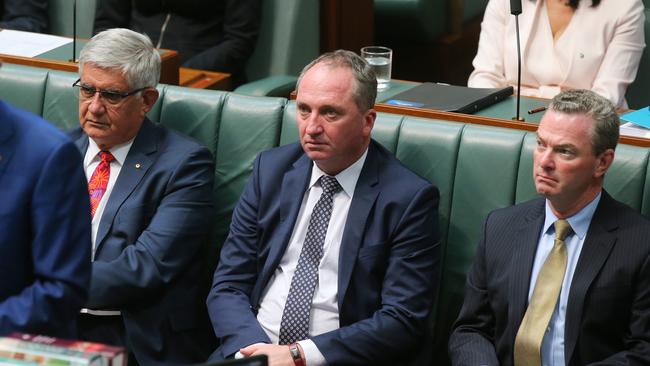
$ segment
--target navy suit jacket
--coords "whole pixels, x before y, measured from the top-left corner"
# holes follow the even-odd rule
[[[204,301],[207,291],[206,281],[200,277],[204,272],[202,267],[201,248],[205,244],[213,215],[213,193],[214,165],[212,156],[208,149],[181,135],[145,119],[127,156],[101,218],[96,239],[96,249],[87,307],[93,309],[116,309],[121,311],[128,341],[128,346],[140,364],[185,363],[204,361],[214,347],[214,335],[210,328]],[[85,154],[88,146],[88,136],[79,129],[73,132],[79,149]]]
[[[75,320],[80,309],[86,299],[90,276],[90,216],[87,186],[81,163],[81,156],[72,142],[62,133],[41,118],[0,101],[0,336],[15,331],[37,333],[69,338],[76,336]]]
[[[650,222],[636,211],[613,199],[604,191],[590,224],[572,281],[567,305],[565,329],[565,361],[567,365],[650,365]],[[454,365],[512,365],[515,337],[526,310],[531,273],[539,237],[545,216],[545,200],[541,198],[529,202],[492,212],[487,218],[474,263],[468,275],[464,303],[450,340],[450,356]]]
[[[330,365],[380,364],[403,360],[416,349],[422,338],[438,282],[439,240],[437,211],[439,196],[436,188],[404,167],[388,151],[372,141],[353,196],[344,231],[339,257],[338,298],[340,329],[310,337]],[[261,153],[256,159],[252,175],[234,212],[230,233],[221,253],[220,262],[214,276],[213,286],[207,302],[214,329],[222,344],[211,359],[229,357],[242,347],[259,342],[271,342],[256,319],[261,296],[286,249],[311,175],[312,162],[304,153],[299,143],[295,143]]]

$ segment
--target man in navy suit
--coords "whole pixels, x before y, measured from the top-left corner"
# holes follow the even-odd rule
[[[439,241],[437,208],[439,196],[436,188],[400,164],[395,157],[371,138],[375,117],[376,77],[369,64],[350,51],[337,51],[323,55],[305,67],[298,82],[296,106],[300,142],[263,152],[256,159],[251,177],[234,212],[229,236],[224,245],[207,302],[214,329],[221,342],[212,359],[267,354],[271,365],[316,365],[393,364],[410,359],[420,346],[438,282]]]
[[[41,118],[0,101],[0,336],[17,331],[63,337],[76,337],[76,315],[86,299],[90,276],[90,227],[87,188],[81,165],[81,157],[73,143],[62,133]]]
[[[541,198],[489,213],[473,265],[468,275],[464,303],[448,345],[453,365],[650,365],[650,221],[629,207],[613,199],[603,188],[604,175],[612,163],[619,134],[619,119],[615,109],[608,100],[588,90],[570,90],[557,95],[552,101],[537,130],[537,146],[534,152],[534,183]],[[567,234],[556,234],[568,224]]]
[[[214,335],[210,327],[204,302],[208,282],[201,278],[202,268],[201,248],[207,239],[213,210],[212,197],[214,169],[212,156],[207,148],[188,138],[151,122],[145,115],[158,99],[157,85],[160,72],[160,56],[146,36],[126,29],[113,29],[98,34],[85,46],[80,55],[80,78],[74,85],[78,87],[80,128],[72,133],[84,157],[83,163],[89,183],[91,202],[93,250],[92,276],[88,302],[80,317],[80,328],[84,339],[126,346],[131,354],[131,360],[145,365],[193,363],[205,360],[213,348]]]

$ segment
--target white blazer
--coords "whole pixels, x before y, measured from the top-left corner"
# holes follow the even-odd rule
[[[617,107],[626,107],[625,94],[628,85],[634,81],[644,46],[644,7],[641,0],[603,0],[595,9],[591,5],[591,0],[582,0],[561,37],[554,44],[546,13],[544,0],[522,0],[522,13],[519,17],[522,54],[522,95],[551,98],[564,89],[590,89],[607,98]],[[474,70],[469,78],[468,87],[499,87],[511,85],[517,86],[517,54],[515,32],[515,17],[510,14],[510,2],[506,0],[490,0],[484,16],[477,55],[473,62]]]

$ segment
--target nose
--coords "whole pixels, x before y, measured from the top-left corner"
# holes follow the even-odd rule
[[[317,113],[313,113],[305,119],[306,126],[305,131],[307,134],[312,135],[312,136],[321,134],[323,131],[322,121],[320,119]]]
[[[101,95],[97,92],[91,98],[87,100],[88,105],[88,109],[92,114],[96,115],[100,115],[104,113],[105,111],[105,107],[102,100],[101,99]]]
[[[543,151],[539,151],[535,154],[537,154],[537,164],[541,168],[545,170],[550,170],[554,168],[554,162],[553,153],[552,149],[546,149]]]

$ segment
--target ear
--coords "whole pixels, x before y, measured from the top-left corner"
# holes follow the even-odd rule
[[[369,109],[365,114],[363,120],[363,128],[364,136],[368,137],[371,133],[372,129],[373,129],[376,118],[376,111],[373,109]]]
[[[143,107],[143,111],[145,114],[151,110],[158,99],[159,97],[159,93],[157,89],[155,88],[148,88],[142,91]]]
[[[613,162],[615,155],[614,149],[607,149],[598,156],[597,155],[596,167],[593,175],[597,178],[602,177],[607,171]]]

